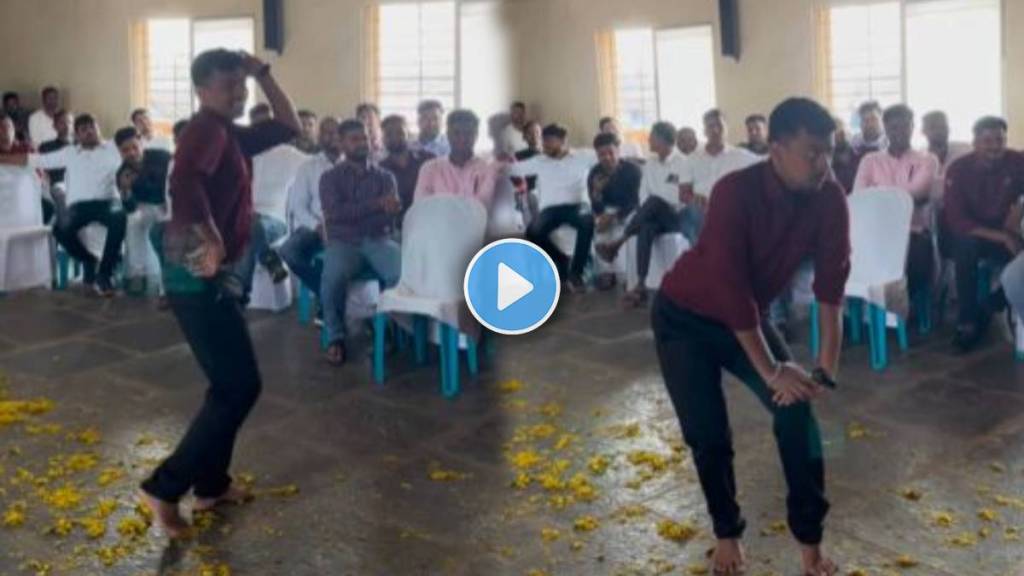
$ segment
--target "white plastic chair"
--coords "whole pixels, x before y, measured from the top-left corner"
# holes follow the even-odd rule
[[[417,361],[425,360],[426,319],[433,319],[439,325],[441,349],[442,393],[448,397],[457,395],[459,387],[459,361],[460,320],[465,303],[463,284],[466,268],[476,252],[482,247],[487,226],[487,214],[484,206],[475,200],[452,196],[438,196],[416,201],[406,214],[403,225],[402,264],[401,275],[398,285],[381,293],[375,320],[374,377],[379,384],[384,382],[384,337],[386,329],[386,314],[400,313],[413,315]],[[477,369],[475,339],[466,337],[470,372],[475,373]]]
[[[34,170],[16,167],[0,167],[0,292],[12,291],[51,285],[52,279],[50,229],[42,224],[41,183]]]
[[[887,289],[904,281],[913,203],[911,196],[905,190],[889,187],[874,187],[860,190],[847,197],[850,216],[851,270],[845,289],[846,298],[868,303],[869,337],[872,369],[883,370],[888,364],[886,333],[888,325],[894,324],[898,331],[901,349],[907,348],[906,320],[891,313],[891,306],[886,297]],[[851,337],[856,340],[864,317],[859,306],[853,303],[850,307]],[[817,306],[812,306],[811,328],[812,352],[816,357],[819,343],[817,320]]]
[[[680,233],[662,234],[656,238],[652,247],[650,264],[646,284],[647,289],[657,290],[660,286],[663,278],[672,268],[680,256],[690,248],[688,240]],[[623,247],[626,259],[627,287],[628,291],[634,289],[639,282],[636,251],[636,237],[631,237]]]

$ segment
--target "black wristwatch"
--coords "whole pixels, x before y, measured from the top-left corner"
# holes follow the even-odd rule
[[[817,367],[812,372],[812,379],[820,385],[831,390],[836,390],[838,385],[835,380],[831,378],[823,368]]]

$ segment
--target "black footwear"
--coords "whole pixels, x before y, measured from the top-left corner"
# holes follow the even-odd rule
[[[288,276],[288,272],[282,260],[275,250],[267,250],[261,259],[261,263],[268,271],[272,279],[273,283],[277,284],[283,282]]]
[[[104,298],[109,298],[115,295],[114,287],[110,278],[106,277],[99,277],[96,281],[93,287],[96,294]]]

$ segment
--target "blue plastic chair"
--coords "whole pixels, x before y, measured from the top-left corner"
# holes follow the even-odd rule
[[[444,397],[453,398],[460,393],[460,355],[459,342],[461,334],[457,328],[441,323],[439,327],[439,349],[441,377],[441,392]],[[389,325],[396,335],[397,342],[401,342],[402,328],[395,323],[388,323],[388,314],[378,313],[374,318],[374,332],[373,365],[374,379],[378,385],[383,385],[386,377],[385,360],[385,340]],[[425,365],[427,358],[427,334],[429,319],[423,316],[413,316],[413,337],[415,358],[418,365]],[[466,359],[469,375],[476,376],[479,372],[478,343],[467,337]],[[492,348],[487,347],[489,357]]]
[[[868,313],[868,328],[870,359],[872,370],[883,371],[888,365],[887,319],[888,313],[885,309],[874,304],[869,304]],[[863,321],[863,309],[864,301],[858,298],[847,297],[845,315],[850,331],[852,343],[859,344],[861,337],[861,332]],[[816,359],[820,353],[819,306],[817,302],[813,302],[811,308],[811,330],[810,345],[812,356]],[[907,351],[909,344],[906,323],[904,319],[898,317],[896,326],[898,341],[901,351]]]

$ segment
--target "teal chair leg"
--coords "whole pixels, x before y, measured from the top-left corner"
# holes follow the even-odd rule
[[[450,375],[448,347],[448,326],[445,324],[439,324],[439,349],[441,376],[441,392],[443,396],[449,397],[450,382],[451,378]]]
[[[467,358],[468,370],[471,375],[475,377],[479,372],[478,345],[476,341],[471,338],[467,338],[468,343],[467,346]]]
[[[373,363],[374,379],[380,385],[384,384],[385,374],[385,338],[387,327],[387,317],[384,313],[379,313],[374,316],[374,332]]]
[[[447,367],[447,377],[443,383],[443,395],[447,398],[452,398],[459,394],[460,387],[459,380],[460,376],[459,361],[459,349],[458,345],[459,333],[457,329],[446,325],[442,325],[442,337],[444,345],[442,349],[443,362]]]
[[[870,328],[874,338],[872,356],[872,368],[878,371],[882,371],[887,367],[888,359],[885,310],[876,305],[870,304],[870,312],[871,324]]]
[[[69,270],[70,264],[68,254],[61,249],[56,250],[57,266],[57,290],[66,290],[69,280]]]
[[[413,321],[415,354],[416,364],[421,365],[426,364],[427,350],[427,331],[428,323],[426,318],[421,316],[415,316]]]
[[[297,305],[300,324],[307,325],[311,322],[312,308],[312,292],[306,288],[304,284],[300,281],[298,284],[298,294]]]
[[[817,359],[819,355],[820,348],[819,309],[819,305],[817,301],[811,303],[810,316],[810,346],[812,358]]]
[[[901,351],[906,352],[909,348],[909,344],[908,331],[906,321],[902,318],[898,318],[897,323],[898,340]]]
[[[322,350],[326,350],[329,346],[330,342],[328,340],[328,334],[326,324],[320,327],[320,345]]]
[[[863,322],[863,309],[861,300],[854,298],[847,298],[847,310],[850,321],[850,341],[854,344],[860,344],[862,340]]]

